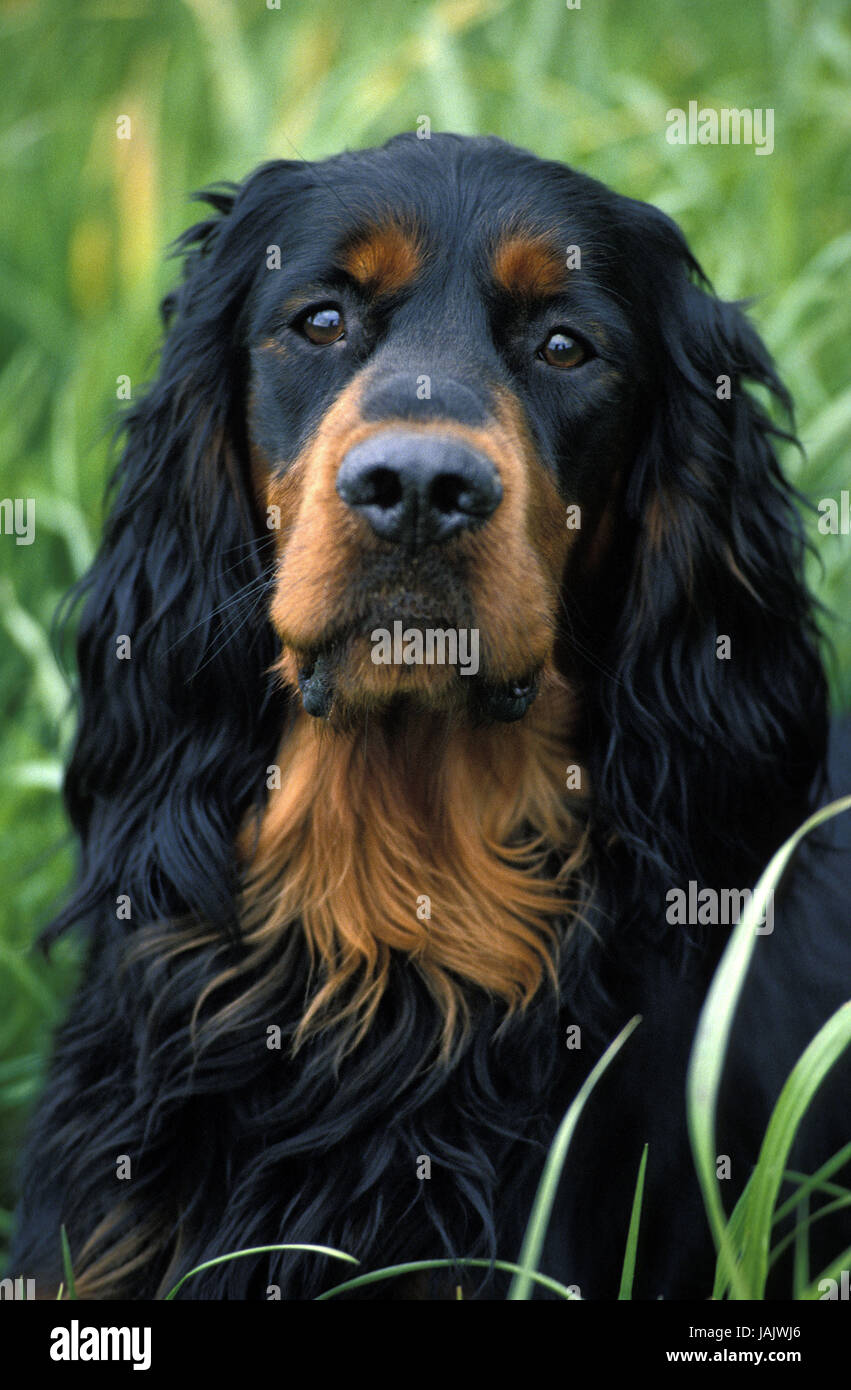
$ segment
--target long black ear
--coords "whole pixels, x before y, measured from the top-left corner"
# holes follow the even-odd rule
[[[74,898],[47,933],[48,940],[76,920],[116,913],[116,898],[127,896],[133,926],[190,912],[224,928],[233,926],[233,842],[242,812],[261,784],[265,758],[280,731],[282,713],[267,672],[273,658],[272,634],[266,619],[263,528],[253,513],[244,438],[244,362],[239,347],[239,320],[253,283],[263,274],[289,165],[266,165],[243,185],[202,195],[217,211],[182,235],[177,248],[185,256],[183,284],[162,302],[167,333],[157,379],[124,419],[125,448],[112,486],[112,504],[99,555],[81,587],[82,608],[78,640],[80,699],[78,735],[66,779],[66,804],[81,842],[80,876]]]
[[[644,354],[651,364],[638,430],[641,442],[625,494],[626,524],[632,545],[626,599],[604,663],[612,673],[596,690],[595,783],[605,819],[653,876],[701,873],[705,883],[747,886],[784,835],[804,816],[811,784],[825,756],[827,698],[812,604],[802,576],[806,547],[795,491],[785,479],[775,457],[774,442],[794,436],[774,426],[747,387],[756,382],[791,416],[791,403],[763,344],[739,306],[715,299],[675,224],[658,211],[633,203],[630,255],[633,309]]]

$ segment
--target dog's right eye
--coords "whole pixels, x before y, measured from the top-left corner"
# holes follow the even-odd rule
[[[539,350],[538,356],[551,366],[564,369],[570,369],[582,365],[587,359],[589,354],[583,343],[564,330],[557,329],[551,332]]]
[[[339,340],[345,335],[345,321],[341,310],[336,305],[326,305],[308,310],[300,319],[296,326],[309,341],[317,345],[327,345]]]

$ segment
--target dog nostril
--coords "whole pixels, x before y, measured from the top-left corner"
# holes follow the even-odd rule
[[[473,514],[477,509],[475,496],[469,485],[469,481],[458,474],[444,473],[437,476],[432,482],[429,492],[429,502],[438,511],[447,515],[456,512]]]
[[[387,509],[397,506],[402,499],[403,494],[402,485],[398,471],[388,467],[377,466],[364,478],[358,501],[362,505],[374,505]]]

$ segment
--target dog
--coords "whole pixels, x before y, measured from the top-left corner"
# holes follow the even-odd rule
[[[157,379],[129,408],[102,546],[79,596],[79,725],[65,795],[81,852],[75,891],[44,942],[75,926],[87,934],[87,959],[26,1147],[12,1261],[55,1296],[65,1224],[80,1297],[153,1299],[201,1262],[247,1247],[312,1242],[354,1255],[364,1271],[444,1257],[458,1269],[364,1287],[362,1298],[505,1297],[506,1275],[462,1261],[516,1260],[549,1145],[572,1098],[621,1027],[642,1019],[588,1100],[562,1173],[539,1268],[592,1300],[616,1297],[641,1151],[649,1145],[634,1287],[637,1299],[709,1297],[715,1254],[688,1144],[685,1075],[702,1002],[737,915],[694,910],[753,886],[771,855],[814,807],[851,786],[849,737],[830,723],[816,607],[803,579],[806,544],[797,495],[776,461],[778,441],[792,440],[750,393],[755,384],[789,417],[790,398],[744,309],[716,298],[676,225],[660,211],[495,138],[407,135],[315,163],[283,160],[202,195],[213,211],[179,239],[185,275],[163,304],[164,344]],[[851,837],[844,816],[804,843],[761,931],[727,1058],[717,1126],[730,1206],[751,1173],[771,1108],[795,1059],[848,992],[851,946],[847,883]],[[346,1267],[317,1252],[274,1251],[214,1265],[183,1284],[186,1299],[313,1298],[346,1278]],[[810,1173],[849,1140],[848,1073],[837,1069],[806,1117],[792,1165]],[[834,1259],[849,1239],[841,1214],[812,1226],[812,1251]],[[782,1260],[771,1288],[789,1294]]]

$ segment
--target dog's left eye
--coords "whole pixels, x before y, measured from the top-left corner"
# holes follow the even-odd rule
[[[308,311],[299,321],[297,326],[307,339],[317,345],[326,345],[337,341],[345,335],[345,321],[340,309],[333,305],[325,305]]]
[[[558,329],[551,332],[538,351],[538,356],[552,366],[562,368],[571,368],[579,366],[588,358],[589,354],[584,344],[562,329]]]

